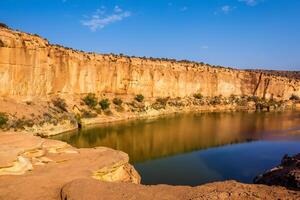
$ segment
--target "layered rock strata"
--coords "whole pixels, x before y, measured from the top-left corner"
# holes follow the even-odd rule
[[[293,94],[300,96],[300,80],[265,74],[261,72],[237,70],[233,69],[217,67],[212,67],[208,65],[184,61],[180,62],[176,62],[171,60],[155,59],[149,59],[110,55],[105,55],[81,52],[55,45],[50,45],[48,41],[38,36],[24,33],[3,28],[0,28],[0,97],[10,97],[23,100],[28,99],[41,98],[46,99],[53,95],[63,95],[71,97],[91,92],[97,94],[109,94],[129,96],[141,93],[146,97],[182,97],[189,96],[195,93],[200,93],[206,96],[216,96],[221,95],[225,96],[236,95],[256,95],[260,97],[284,99],[288,99]]]

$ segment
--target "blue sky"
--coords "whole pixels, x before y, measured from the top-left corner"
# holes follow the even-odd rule
[[[162,57],[200,61],[212,64],[242,68],[261,68],[291,70],[300,70],[300,0],[87,0],[0,0],[0,20],[13,28],[32,33],[36,33],[48,39],[51,43],[55,43],[81,50],[103,53],[120,53],[137,56]]]

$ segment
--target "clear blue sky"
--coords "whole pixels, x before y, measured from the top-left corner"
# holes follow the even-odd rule
[[[157,57],[163,57],[201,61],[215,65],[221,65],[242,68],[262,68],[292,70],[300,70],[300,0],[46,0],[0,0],[0,20],[13,28],[32,33],[36,33],[46,38],[51,42],[82,50],[103,53],[121,53],[138,56]]]

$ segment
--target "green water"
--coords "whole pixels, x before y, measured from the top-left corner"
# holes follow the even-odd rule
[[[112,124],[107,124],[57,136],[53,138],[65,141],[76,147],[89,147],[104,146],[124,151],[129,154],[130,160],[142,177],[142,183],[147,184],[157,184],[162,183],[178,185],[195,185],[215,181],[233,179],[243,182],[250,183],[256,175],[278,164],[284,154],[294,154],[300,151],[300,112],[270,113],[241,113],[208,113],[175,115],[153,119],[132,121]]]

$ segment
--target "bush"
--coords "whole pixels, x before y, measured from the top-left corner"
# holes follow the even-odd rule
[[[157,98],[155,103],[153,104],[152,105],[153,108],[157,110],[161,109],[165,109],[166,106],[169,99],[169,97],[165,98]]]
[[[67,111],[67,105],[64,99],[58,97],[57,99],[52,100],[53,105],[59,108],[64,111]]]
[[[229,101],[231,103],[237,103],[239,101],[239,97],[236,95],[232,94],[231,96],[230,94]]]
[[[90,106],[88,107],[93,108],[97,105],[98,101],[97,97],[94,95],[96,94],[90,93],[88,95],[83,98],[83,100],[87,106]]]
[[[299,101],[300,99],[300,97],[296,95],[292,94],[292,97],[291,95],[290,100],[294,100]]]
[[[199,93],[197,93],[193,95],[194,98],[199,99],[201,100],[203,97],[203,95]]]
[[[157,97],[156,102],[164,106],[166,106],[167,103],[169,99],[169,97],[165,98],[158,98]]]
[[[260,98],[256,96],[249,96],[247,99],[247,101],[259,102],[260,100]]]
[[[8,120],[8,118],[6,114],[1,112],[0,113],[0,128],[6,124]]]
[[[5,24],[0,22],[0,27],[8,29],[10,28]]]
[[[99,103],[99,104],[103,110],[105,110],[109,108],[110,104],[108,99],[102,99]]]
[[[3,41],[1,39],[0,41],[0,47],[5,47],[5,45]]]
[[[211,99],[210,100],[210,104],[214,105],[218,105],[222,103],[221,98],[223,97],[219,96],[216,96]]]
[[[135,100],[139,102],[143,102],[144,98],[145,97],[141,94],[139,94],[135,96]]]
[[[24,129],[26,127],[32,127],[34,124],[33,120],[29,119],[25,119],[25,117],[24,117],[20,119],[18,119],[12,122],[11,127],[17,129]]]
[[[114,104],[118,106],[121,106],[123,102],[120,98],[114,98],[113,101]]]

